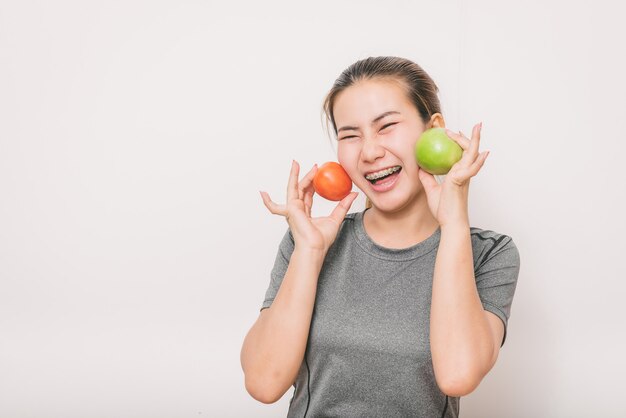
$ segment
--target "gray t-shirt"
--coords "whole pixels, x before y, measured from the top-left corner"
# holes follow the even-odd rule
[[[389,249],[376,244],[365,232],[362,212],[346,214],[335,241],[327,253],[319,276],[315,303],[305,355],[294,385],[294,390],[287,417],[428,417],[459,417],[460,398],[447,396],[437,387],[432,364],[429,336],[433,273],[441,232],[440,228],[424,241],[405,249]],[[501,318],[505,326],[503,345],[520,266],[519,253],[511,237],[488,230],[471,227],[471,236],[477,289],[484,308]],[[294,248],[293,237],[288,229],[281,241],[262,308],[269,307],[277,294]]]

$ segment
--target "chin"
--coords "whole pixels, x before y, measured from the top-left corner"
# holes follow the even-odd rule
[[[392,213],[399,211],[406,207],[410,203],[411,199],[407,197],[383,196],[377,196],[376,200],[370,198],[373,207],[374,206],[379,210]]]

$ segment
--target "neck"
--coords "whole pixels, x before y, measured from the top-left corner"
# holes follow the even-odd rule
[[[365,211],[364,216],[364,227],[368,235],[379,245],[389,248],[407,248],[418,243],[423,241],[434,233],[439,226],[438,222],[431,213],[426,200],[426,196],[422,193],[413,202],[398,210],[393,212],[389,212],[383,211],[373,206]]]

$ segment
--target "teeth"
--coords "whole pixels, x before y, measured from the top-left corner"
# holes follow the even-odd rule
[[[367,180],[374,180],[385,176],[393,173],[400,170],[401,166],[396,166],[391,168],[379,171],[379,172],[368,174],[366,177]]]

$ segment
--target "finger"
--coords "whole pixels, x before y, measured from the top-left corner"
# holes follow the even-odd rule
[[[260,191],[261,196],[265,205],[271,213],[283,216],[285,216],[287,212],[286,207],[285,205],[280,205],[273,202],[270,197],[268,193]]]
[[[304,194],[304,199],[305,209],[308,217],[311,217],[311,213],[313,201],[313,197],[314,191],[312,188],[310,190],[306,190]]]
[[[472,164],[476,160],[479,154],[480,134],[481,127],[481,123],[475,125],[472,131],[472,138],[470,142],[469,152],[468,153],[469,160]]]
[[[350,207],[358,195],[358,192],[350,192],[347,196],[343,198],[335,208],[331,214],[330,217],[334,220],[339,224],[343,221]]]
[[[482,124],[478,124],[473,127],[472,132],[472,140],[469,140],[461,131],[457,134],[453,132],[446,129],[447,134],[449,131],[449,136],[455,140],[460,145],[464,152],[461,159],[463,166],[469,167],[476,159],[478,155],[478,151],[480,140],[480,125]]]
[[[463,179],[468,179],[474,176],[479,172],[483,165],[490,151],[487,151],[480,154],[479,155],[474,163],[468,167],[464,169],[458,173]]]
[[[438,186],[438,184],[434,176],[421,168],[418,168],[418,176],[423,186],[427,193],[431,192],[430,191]]]
[[[313,168],[309,171],[305,177],[300,181],[298,186],[299,194],[300,199],[302,199],[305,195],[310,185],[311,185],[317,171],[317,164],[314,164]]]
[[[463,150],[465,150],[469,149],[470,143],[470,141],[462,135],[463,134],[459,131],[461,133],[456,133],[448,129],[446,129],[446,134],[457,143],[460,145]]]
[[[479,155],[474,163],[469,168],[471,176],[475,176],[480,170],[484,164],[490,152],[491,151],[485,151]]]
[[[299,164],[294,160],[292,160],[292,164],[288,183],[287,192],[287,202],[291,201],[290,200],[299,198],[297,187],[298,183],[299,168]]]

